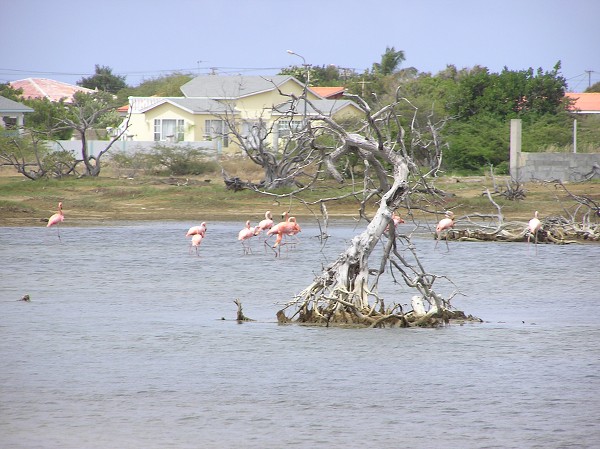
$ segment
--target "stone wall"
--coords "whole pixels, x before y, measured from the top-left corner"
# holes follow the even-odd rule
[[[536,180],[581,181],[585,179],[600,178],[600,153],[529,153],[521,151],[521,120],[514,118],[511,122],[510,149],[510,174],[512,178],[521,182]]]
[[[517,171],[518,169],[517,179],[523,182],[534,180],[553,180],[557,179],[563,181],[580,181],[586,178],[595,177],[600,179],[600,154],[596,153],[587,154],[581,153],[525,153],[522,152],[518,154]]]

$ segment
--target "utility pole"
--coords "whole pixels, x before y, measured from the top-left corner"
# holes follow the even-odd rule
[[[365,84],[368,84],[372,82],[365,81],[364,78],[362,80],[357,83],[362,85],[362,97],[364,100],[365,94]]]
[[[301,58],[303,62],[303,66],[306,71],[306,78],[303,91],[304,101],[304,121],[303,126],[307,126],[307,91],[310,81],[310,66],[312,65],[306,63],[306,59],[301,55],[297,53],[292,50],[287,50],[287,54],[294,55]]]
[[[591,70],[585,70],[585,71],[588,75],[588,88],[591,87],[591,74],[594,72]]]

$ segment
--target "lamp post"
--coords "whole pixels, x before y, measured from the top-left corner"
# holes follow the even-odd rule
[[[303,95],[304,97],[304,126],[306,126],[307,116],[307,91],[310,80],[310,71],[309,69],[310,65],[306,63],[306,59],[301,55],[297,53],[292,50],[287,50],[288,54],[297,56],[301,58],[303,62],[303,66],[306,70],[306,78]]]

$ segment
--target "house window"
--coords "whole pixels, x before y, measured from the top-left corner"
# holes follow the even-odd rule
[[[278,123],[278,129],[279,137],[288,137],[294,132],[301,130],[303,127],[303,121],[293,120],[279,120]]]
[[[180,142],[184,140],[184,119],[154,119],[154,141],[161,141]]]
[[[222,147],[228,147],[229,140],[227,124],[222,120],[205,120],[205,138],[210,140],[220,138],[222,139]]]

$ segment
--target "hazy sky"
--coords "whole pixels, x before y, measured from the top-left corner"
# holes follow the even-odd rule
[[[127,84],[135,86],[143,80],[178,71],[206,74],[275,74],[280,68],[302,64],[302,59],[285,51],[291,49],[305,58],[307,63],[320,66],[332,64],[361,72],[379,61],[387,46],[405,51],[406,60],[401,66],[435,74],[451,63],[459,68],[481,65],[497,73],[505,66],[511,70],[536,69],[551,70],[557,61],[563,62],[561,71],[572,91],[583,91],[591,83],[600,82],[600,0],[344,0],[212,0],[95,0],[16,0],[3,2],[0,8],[0,83],[30,77],[45,77],[74,84],[84,76],[92,76],[96,64],[112,68],[114,74],[125,75]]]

